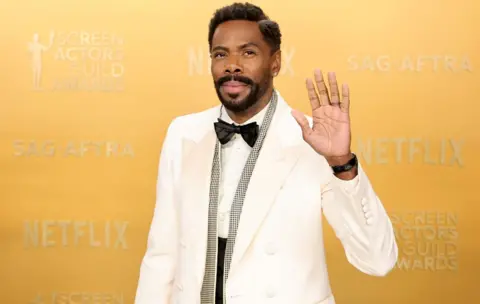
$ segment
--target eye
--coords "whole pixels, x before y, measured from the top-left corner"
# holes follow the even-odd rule
[[[251,56],[252,56],[256,54],[255,52],[250,50],[246,50],[244,53],[246,54],[244,55]]]
[[[220,52],[215,53],[213,54],[213,58],[219,59],[225,57],[226,55],[227,54]]]

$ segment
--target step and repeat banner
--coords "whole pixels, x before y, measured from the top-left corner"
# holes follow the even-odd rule
[[[168,124],[176,116],[205,109],[218,103],[210,75],[207,36],[208,24],[214,10],[231,2],[210,0],[146,1],[109,1],[3,0],[0,7],[0,303],[11,304],[132,304],[154,205],[158,157]],[[309,104],[304,84],[315,68],[336,72],[339,82],[350,84],[354,148],[388,211],[395,227],[400,254],[395,270],[385,278],[368,277],[347,263],[342,247],[329,226],[325,225],[327,256],[332,287],[338,303],[421,304],[480,303],[480,294],[475,284],[479,270],[477,174],[480,168],[479,152],[480,40],[479,2],[475,0],[458,1],[368,0],[315,1],[311,0],[287,1],[260,0],[253,1],[279,22],[283,35],[283,69],[275,84],[291,106],[308,113]]]

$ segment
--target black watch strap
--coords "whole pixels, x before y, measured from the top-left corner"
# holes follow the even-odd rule
[[[358,165],[358,161],[356,156],[353,152],[352,154],[353,156],[351,160],[350,161],[343,165],[335,166],[331,166],[332,170],[333,170],[334,174],[336,174],[349,171]]]

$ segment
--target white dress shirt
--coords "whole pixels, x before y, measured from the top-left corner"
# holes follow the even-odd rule
[[[245,141],[240,134],[235,134],[227,144],[222,145],[221,158],[221,171],[219,193],[218,218],[217,227],[219,237],[228,239],[230,213],[236,191],[240,178],[249,155],[252,149]],[[248,124],[256,121],[260,127],[269,106],[266,106],[258,113],[242,125]],[[358,184],[358,176],[353,179],[348,181],[343,181],[345,185],[350,191],[354,190]],[[222,107],[221,119],[228,123],[235,123],[229,116],[224,107]]]

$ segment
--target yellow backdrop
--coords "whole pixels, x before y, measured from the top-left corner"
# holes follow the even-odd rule
[[[136,281],[154,205],[157,162],[167,125],[175,116],[204,109],[217,104],[208,65],[207,26],[213,10],[231,2],[209,0],[145,1],[43,0],[0,0],[0,205],[0,303],[10,304],[111,303],[116,304],[133,303]],[[413,304],[480,303],[480,295],[474,283],[480,272],[477,224],[480,209],[476,185],[480,162],[478,158],[478,115],[480,44],[478,33],[480,5],[478,1],[354,0],[321,1],[315,0],[282,1],[254,1],[279,22],[283,33],[283,71],[275,84],[290,104],[305,112],[310,109],[303,80],[317,67],[336,72],[340,82],[347,82],[351,88],[354,147],[394,222],[401,253],[397,267],[387,278],[373,278],[362,274],[349,265],[339,243],[328,227],[326,241],[330,275],[338,303],[408,303]]]

